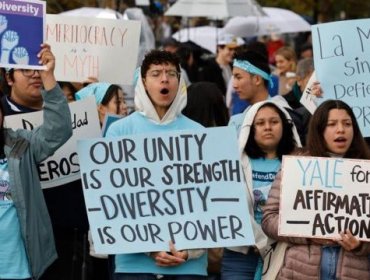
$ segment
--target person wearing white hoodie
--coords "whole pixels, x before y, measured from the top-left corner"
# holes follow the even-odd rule
[[[251,217],[253,231],[256,243],[254,247],[249,247],[245,246],[225,248],[221,268],[221,280],[246,280],[261,279],[262,262],[260,257],[265,255],[270,245],[273,241],[268,239],[262,230],[260,225],[262,218],[262,208],[267,198],[268,193],[276,174],[280,170],[281,164],[282,156],[293,152],[295,148],[301,146],[300,140],[296,129],[289,114],[285,108],[269,100],[265,100],[252,105],[246,113],[242,123],[238,140],[239,144],[239,149],[246,185],[247,200]]]
[[[138,75],[135,90],[135,103],[136,111],[130,115],[112,124],[107,131],[106,137],[113,137],[152,132],[164,132],[176,130],[195,129],[200,129],[202,126],[186,117],[181,113],[186,104],[187,99],[186,86],[183,79],[180,75],[180,65],[177,56],[169,52],[156,50],[153,50],[146,55],[144,59]],[[121,254],[115,256],[115,268],[113,278],[115,280],[150,280],[158,279],[159,275],[169,275],[171,279],[181,280],[190,279],[206,279],[207,269],[207,255],[205,250],[189,250],[177,251],[171,242],[169,252],[158,252],[131,254]]]

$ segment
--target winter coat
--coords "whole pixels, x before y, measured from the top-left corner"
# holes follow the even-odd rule
[[[276,279],[279,280],[320,280],[320,273],[322,250],[322,246],[313,244],[307,238],[287,237],[278,237],[279,212],[281,177],[281,172],[279,172],[276,177],[269,194],[269,197],[263,211],[264,213],[262,223],[262,230],[270,237],[280,241],[285,241],[289,243],[288,247],[285,253],[283,265]],[[367,258],[370,253],[370,242],[361,242],[360,247],[352,251],[347,251],[342,248],[340,250],[337,266],[336,279],[345,280],[360,280],[370,279],[370,260]]]

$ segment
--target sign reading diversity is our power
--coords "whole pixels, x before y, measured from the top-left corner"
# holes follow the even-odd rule
[[[135,135],[119,138],[82,140],[78,144],[78,153],[80,161],[84,193],[90,226],[95,248],[98,253],[114,254],[159,251],[168,250],[169,241],[174,241],[177,250],[186,249],[249,245],[254,244],[254,237],[250,223],[242,172],[237,149],[236,132],[231,128],[213,128],[190,131],[180,131],[169,133],[146,135]]]
[[[369,191],[370,177],[370,161],[336,158],[303,157],[289,156],[283,156],[280,208],[280,214],[279,235],[288,236],[327,238],[338,238],[340,232],[348,229],[361,240],[370,241],[370,195]]]

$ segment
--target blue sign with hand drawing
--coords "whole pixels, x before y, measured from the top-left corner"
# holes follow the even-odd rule
[[[6,1],[0,1],[0,66],[12,68],[21,68],[44,69],[44,66],[40,65],[37,55],[41,48],[40,46],[44,39],[44,25],[46,10],[45,1],[20,1],[8,0]]]

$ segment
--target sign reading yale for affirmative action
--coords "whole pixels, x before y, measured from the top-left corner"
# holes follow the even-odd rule
[[[229,128],[212,128],[196,130],[144,135],[135,135],[126,137],[82,140],[78,144],[78,149],[85,200],[94,244],[97,252],[110,254],[161,251],[169,249],[169,241],[174,242],[177,250],[185,249],[248,245],[255,244],[249,218],[244,181],[238,153],[235,129]]]
[[[338,238],[340,232],[348,229],[361,240],[370,241],[370,161],[338,158],[328,158],[284,156],[283,159],[280,207],[280,216],[279,235],[286,236],[329,238]]]

